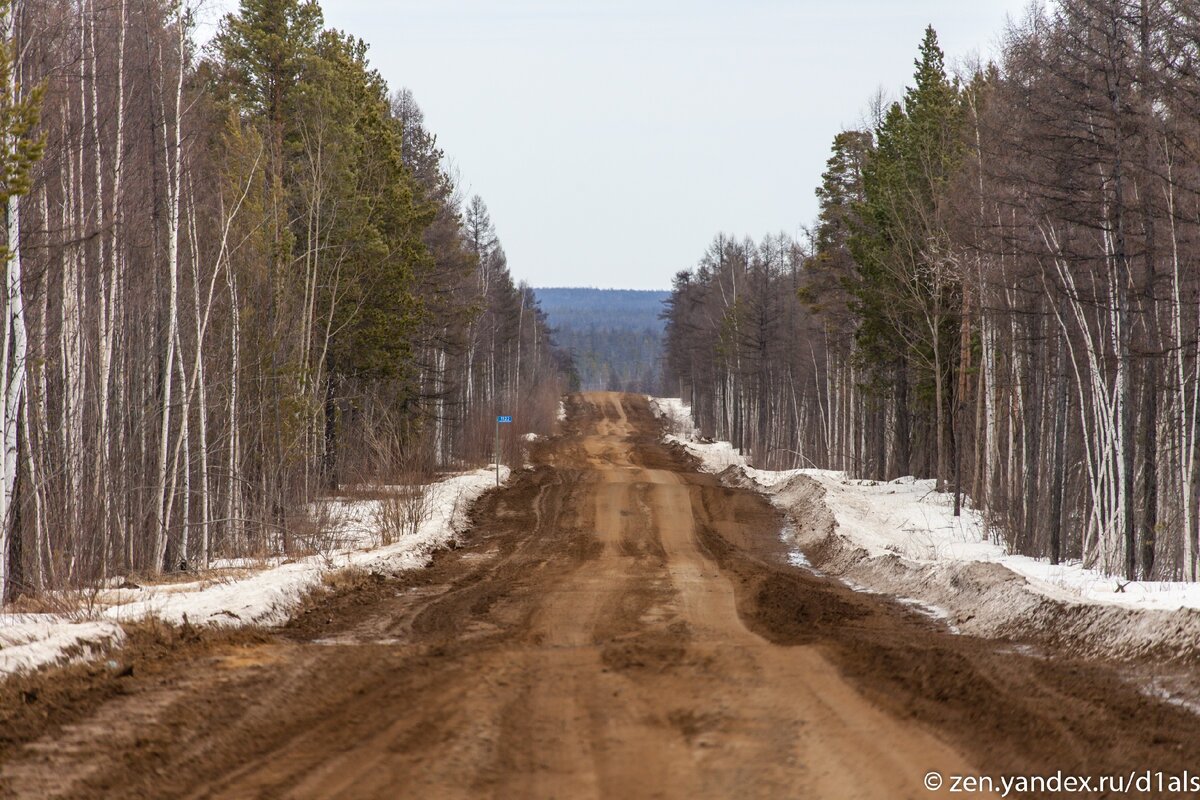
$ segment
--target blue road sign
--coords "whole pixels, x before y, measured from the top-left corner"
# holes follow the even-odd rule
[[[512,416],[507,415],[497,416],[497,423],[512,423],[513,419]]]

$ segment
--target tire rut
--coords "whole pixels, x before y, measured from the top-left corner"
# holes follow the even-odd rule
[[[660,439],[661,430],[643,397],[600,393],[569,397],[563,435],[531,447],[534,465],[477,502],[464,545],[437,555],[429,569],[397,575],[369,575],[311,602],[282,630],[212,647],[158,652],[152,670],[67,730],[48,721],[45,734],[6,762],[0,780],[7,796],[132,797],[665,797],[928,797],[920,778],[932,767],[958,773],[1065,771],[1096,775],[1129,767],[1175,769],[1200,757],[1200,728],[1194,715],[1138,694],[1112,665],[1021,655],[999,643],[951,635],[941,625],[885,597],[862,594],[784,562],[778,536],[781,518],[759,494],[721,485]],[[121,737],[92,735],[117,721],[125,720]],[[67,742],[73,749],[64,762],[45,755]]]

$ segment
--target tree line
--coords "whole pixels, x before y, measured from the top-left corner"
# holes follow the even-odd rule
[[[549,319],[558,345],[570,353],[578,378],[578,388],[585,390],[603,390],[661,394],[661,375],[663,322],[661,318],[662,302],[669,294],[663,291],[597,289],[596,288],[535,288],[538,298]]]
[[[731,440],[766,465],[832,467],[869,479],[926,476],[983,512],[1012,549],[1058,561],[1071,558],[1128,578],[1197,580],[1200,382],[1200,67],[1200,4],[1192,0],[1061,0],[1008,26],[998,60],[949,73],[932,27],[921,42],[912,83],[898,102],[872,102],[869,124],[837,134],[818,190],[819,217],[803,242],[771,237],[759,245],[718,237],[696,270],[678,274],[667,312],[668,373],[708,432]]]
[[[490,459],[494,414],[515,412],[520,431],[548,431],[555,417],[564,363],[530,288],[515,284],[486,206],[478,196],[465,200],[411,92],[393,91],[370,65],[365,42],[327,27],[315,0],[243,0],[204,48],[194,40],[194,7],[186,0],[3,0],[0,4],[0,187],[5,205],[6,282],[0,401],[0,591],[4,596],[89,583],[116,574],[209,564],[214,558],[302,552],[305,508],[314,498],[347,485],[402,479]]]

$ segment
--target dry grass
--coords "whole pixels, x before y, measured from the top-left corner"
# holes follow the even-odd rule
[[[326,572],[321,576],[321,588],[327,591],[334,592],[349,591],[360,588],[371,583],[375,580],[371,572],[360,567],[348,567],[348,568]]]
[[[294,557],[301,557],[317,554],[326,554],[339,547],[333,516],[333,500],[327,497],[320,497],[315,499],[299,511],[290,515],[286,521],[290,542],[285,554]]]
[[[99,583],[92,586],[47,591],[36,595],[21,595],[5,607],[5,613],[24,614],[52,614],[68,620],[79,621],[96,619],[106,605],[101,596],[107,589]]]
[[[199,584],[200,588],[231,583],[247,578],[268,567],[266,560],[252,566],[227,567],[152,575],[141,573],[131,573],[123,578],[110,579],[106,585],[99,583],[92,586],[48,591],[34,595],[20,595],[3,609],[5,614],[40,614],[53,615],[67,621],[79,622],[99,619],[105,609],[133,602],[145,601],[154,597],[157,589],[188,584]],[[123,590],[133,590],[133,595]]]
[[[423,523],[428,520],[432,512],[429,486],[422,483],[411,483],[392,487],[384,497],[377,501],[378,505],[372,515],[372,525],[378,536],[380,544],[386,546],[398,541],[403,537],[415,535]]]

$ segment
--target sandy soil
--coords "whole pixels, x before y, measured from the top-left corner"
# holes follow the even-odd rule
[[[1004,643],[949,634],[940,624],[882,596],[864,595],[786,563],[779,542],[780,518],[761,495],[722,485],[660,442],[658,426],[643,397],[592,393],[571,399],[565,434],[534,447],[533,467],[479,501],[468,545],[439,555],[428,570],[395,576],[360,576],[312,604],[284,630],[125,653],[129,669],[68,670],[21,685],[18,734],[0,741],[0,789],[16,797],[372,798],[376,797],[693,798],[719,797],[926,798],[925,772],[1125,774],[1132,769],[1179,770],[1200,765],[1200,717],[1137,692],[1114,666],[1028,653]]]

